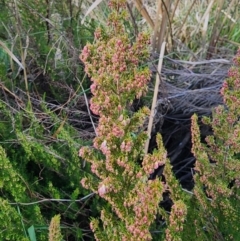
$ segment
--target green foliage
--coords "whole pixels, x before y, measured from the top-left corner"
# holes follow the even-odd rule
[[[5,192],[10,192],[11,194],[12,195],[8,198],[13,198],[16,200],[14,201],[19,201],[23,198],[26,188],[24,184],[22,182],[21,178],[18,173],[18,171],[14,168],[9,160],[6,156],[5,150],[0,146],[0,167],[1,171],[0,178],[0,189],[3,189],[7,191]]]
[[[10,206],[8,202],[0,197],[0,213],[1,211],[0,220],[0,229],[1,227],[0,238],[2,240],[10,240],[8,241],[16,240],[29,241],[27,237],[26,237],[21,224],[21,219],[15,207]]]
[[[69,96],[62,91],[66,85],[72,86],[75,90],[78,86],[79,80],[83,78],[83,71],[79,59],[79,51],[86,42],[92,40],[94,30],[98,24],[95,20],[85,23],[84,27],[80,24],[82,15],[81,7],[76,7],[74,2],[70,2],[66,0],[58,2],[49,2],[41,0],[38,1],[28,0],[26,1],[9,1],[4,4],[4,11],[0,9],[0,18],[3,26],[4,39],[14,54],[20,59],[22,58],[22,46],[24,46],[26,56],[24,57],[28,75],[29,88],[37,88],[39,94],[47,93],[47,98],[54,99],[61,103],[67,100]],[[21,79],[19,75],[18,70],[13,64],[11,68],[13,75]],[[14,81],[14,86],[22,88],[22,81]],[[85,81],[83,84],[87,89],[89,83]],[[2,54],[0,49],[0,60]]]
[[[73,140],[72,135],[77,136],[76,130],[65,123],[55,138],[52,137],[55,132],[55,128],[46,135],[47,128],[44,123],[40,121],[34,113],[19,112],[13,116],[13,114],[3,102],[1,102],[0,140],[2,144],[0,148],[1,153],[0,158],[0,167],[1,165],[0,179],[1,197],[10,202],[22,202],[27,203],[36,200],[40,197],[62,199],[66,197],[76,199],[85,194],[85,190],[79,189],[79,178],[84,174],[81,170],[79,157],[77,152],[82,142],[80,138]],[[29,225],[29,223],[34,224],[35,228],[38,226],[43,226],[48,227],[47,223],[50,218],[57,211],[64,214],[62,219],[75,220],[78,208],[76,204],[72,204],[70,209],[66,212],[67,204],[60,205],[49,202],[47,210],[44,204],[40,205],[31,205],[21,206],[21,213],[26,229]],[[44,116],[48,119],[48,123],[58,122],[58,128],[63,120],[59,120],[53,113],[47,117],[47,111]],[[41,233],[37,232],[36,235],[38,241],[47,239],[47,230],[42,230]],[[5,227],[0,223],[1,230]]]
[[[224,101],[225,106],[219,106],[214,110],[212,119],[208,118],[203,119],[204,123],[211,126],[213,130],[213,135],[206,137],[206,144],[200,143],[200,134],[196,114],[192,119],[192,128],[193,152],[196,158],[196,171],[195,180],[196,182],[194,191],[195,197],[195,209],[192,211],[200,216],[196,219],[195,232],[200,241],[202,237],[207,236],[207,240],[239,240],[240,207],[239,198],[240,191],[239,186],[239,180],[240,164],[239,160],[240,146],[240,121],[239,123],[240,110],[239,106],[240,102],[240,49],[234,61],[236,65],[229,70],[229,78],[223,84],[221,91]]]
[[[36,238],[29,234],[30,238],[38,241],[47,240],[50,220],[56,213],[60,213],[64,228],[62,232],[64,239],[73,238],[80,240],[85,233],[81,230],[88,224],[87,216],[92,203],[88,204],[88,199],[85,200],[85,209],[79,210],[80,202],[74,202],[89,193],[79,186],[79,181],[85,174],[89,168],[89,166],[83,171],[81,167],[82,161],[78,155],[78,150],[83,144],[87,144],[91,142],[83,142],[78,129],[72,126],[68,121],[70,113],[68,107],[74,107],[83,93],[88,93],[83,87],[88,87],[88,81],[80,82],[84,74],[78,56],[82,45],[93,39],[93,30],[99,24],[94,21],[81,25],[82,9],[75,6],[73,2],[69,1],[52,2],[27,0],[28,1],[0,1],[0,38],[8,47],[12,53],[26,67],[25,71],[19,68],[4,50],[0,46],[0,80],[1,84],[0,119],[0,180],[1,198],[7,204],[11,203],[12,220],[1,213],[0,218],[8,220],[8,230],[4,222],[0,222],[0,229],[5,231],[1,232],[0,240],[24,240],[27,236],[26,231],[30,226],[35,232]],[[50,201],[38,202],[44,199],[73,200],[69,202],[60,201],[56,202]],[[47,101],[54,103],[57,108],[53,108]],[[26,100],[27,95],[31,96],[31,102]],[[28,94],[26,90],[25,81],[29,90]],[[81,119],[79,112],[76,120]],[[82,93],[78,93],[82,86]],[[93,197],[93,203],[97,202]],[[61,106],[64,101],[64,108]]]

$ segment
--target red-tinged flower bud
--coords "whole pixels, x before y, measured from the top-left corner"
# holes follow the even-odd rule
[[[99,187],[98,192],[98,194],[102,197],[106,194],[107,190],[106,186],[103,184]]]

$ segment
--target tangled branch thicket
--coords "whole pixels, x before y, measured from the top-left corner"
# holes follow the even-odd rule
[[[224,103],[220,91],[223,81],[227,78],[228,70],[232,64],[232,59],[229,55],[229,59],[215,59],[200,61],[191,61],[175,60],[168,57],[164,57],[163,67],[161,77],[161,82],[158,95],[157,110],[155,114],[154,129],[152,135],[152,149],[154,146],[154,135],[158,132],[162,133],[164,144],[168,151],[168,157],[170,158],[175,174],[185,188],[191,189],[193,186],[193,170],[195,159],[191,152],[191,141],[190,118],[195,112],[200,116],[211,116],[213,108]],[[211,134],[211,129],[200,123],[202,136],[203,140],[207,135]],[[162,169],[155,171],[153,176],[162,174]],[[154,73],[155,68],[151,67]]]

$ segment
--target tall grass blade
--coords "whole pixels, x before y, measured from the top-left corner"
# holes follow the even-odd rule
[[[12,59],[18,64],[20,68],[24,69],[23,65],[21,63],[17,58],[9,49],[4,42],[0,40],[0,45],[11,58]]]
[[[219,39],[219,35],[221,30],[222,23],[220,22],[222,21],[220,15],[221,17],[221,11],[223,8],[224,4],[224,0],[222,0],[217,3],[219,3],[218,6],[216,13],[216,19],[211,36],[208,51],[207,49],[207,54],[206,59],[211,59],[212,56],[215,51],[216,46]]]
[[[23,229],[25,236],[28,237],[27,234],[23,220],[23,217],[20,210],[19,206],[17,206],[17,208],[19,215],[20,216]]]
[[[214,1],[215,0],[212,0],[208,6],[207,9],[204,14],[200,22],[200,24],[203,23],[202,32],[202,36],[204,40],[205,40],[207,32],[209,20],[210,14]]]
[[[154,28],[154,23],[148,12],[144,6],[141,0],[135,0],[135,3],[136,7],[141,14],[145,19],[149,25],[150,25],[153,30]]]
[[[81,24],[83,24],[87,16],[100,4],[103,0],[96,0],[89,8],[86,13],[81,22]]]
[[[37,241],[36,236],[35,229],[33,225],[32,226],[28,228],[28,232],[30,240],[31,241]]]

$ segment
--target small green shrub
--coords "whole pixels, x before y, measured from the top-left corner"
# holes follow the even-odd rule
[[[88,193],[79,186],[79,178],[83,177],[84,173],[81,169],[81,162],[78,156],[78,149],[84,142],[79,138],[72,138],[78,136],[78,132],[66,122],[63,126],[61,126],[62,120],[50,111],[45,108],[45,123],[36,114],[28,112],[20,111],[14,114],[5,103],[1,101],[0,106],[1,115],[0,128],[0,138],[1,144],[0,167],[1,165],[0,180],[1,198],[7,203],[12,203],[11,211],[15,211],[15,216],[19,216],[16,208],[17,203],[26,203],[26,205],[19,205],[25,229],[34,224],[38,241],[47,240],[47,229],[49,220],[58,212],[62,214],[62,220],[67,223],[69,222],[69,229],[73,228],[74,222],[79,219],[84,212],[78,214],[78,205],[73,201]],[[69,203],[48,202],[32,204],[28,204],[45,198],[60,199],[72,199],[71,209],[68,208]],[[11,233],[15,236],[14,231],[6,229],[6,232],[1,233],[3,241]],[[22,225],[9,221],[9,227],[15,227],[17,236],[18,230]],[[72,235],[77,235],[79,227],[71,230]],[[68,229],[64,229],[63,235],[68,235]],[[1,230],[5,229],[2,222],[0,224]],[[51,130],[50,125],[57,126]],[[46,229],[38,229],[38,227],[46,227]],[[59,130],[57,135],[53,137],[57,130]],[[0,212],[4,215],[4,212]]]

